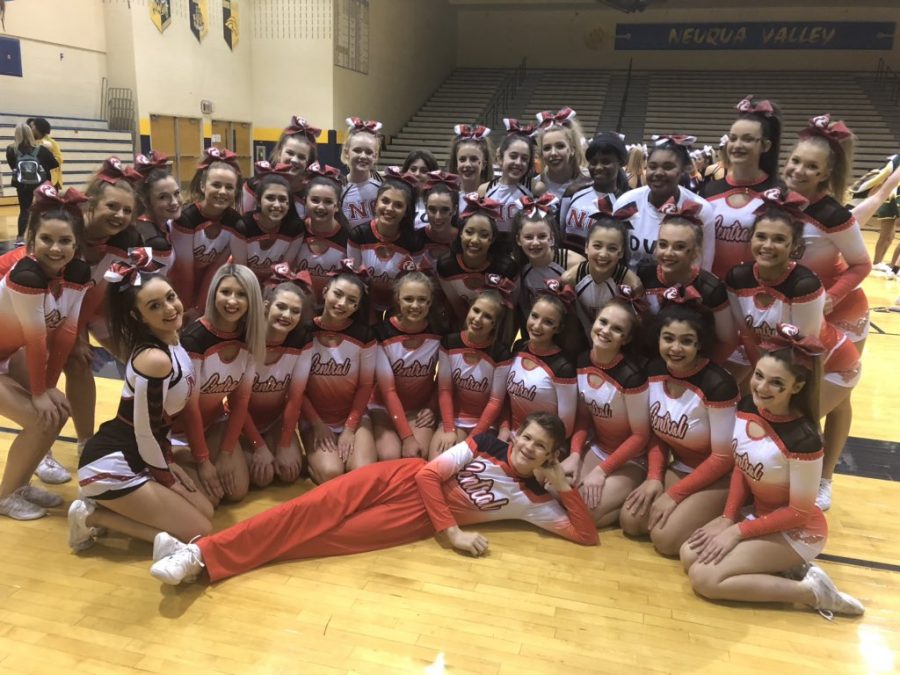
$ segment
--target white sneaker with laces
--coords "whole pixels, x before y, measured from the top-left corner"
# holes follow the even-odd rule
[[[95,532],[93,528],[86,524],[86,520],[94,511],[94,504],[89,500],[74,500],[71,505],[68,512],[69,536],[68,542],[70,547],[73,551],[78,552],[88,549],[95,543]]]
[[[154,537],[152,559],[154,563],[173,554],[188,545],[166,532],[160,532]]]
[[[857,599],[846,593],[840,592],[824,570],[815,565],[810,565],[807,575],[800,583],[812,590],[816,600],[814,607],[825,619],[832,620],[834,613],[852,616],[859,616],[864,614],[865,608]]]
[[[0,498],[0,515],[4,515],[17,520],[32,520],[47,516],[47,511],[43,508],[25,499],[22,495],[16,491],[4,498]]]
[[[194,581],[199,575],[204,565],[199,547],[195,544],[186,544],[174,553],[154,563],[150,570],[151,575],[158,580],[169,585],[177,585],[181,583]]]
[[[829,510],[832,504],[832,479],[823,479],[820,480],[816,501],[816,504],[823,512]]]
[[[51,508],[61,506],[64,502],[63,498],[56,494],[35,486],[29,484],[18,489],[15,492],[30,502],[44,508]]]
[[[42,459],[35,472],[39,479],[45,483],[50,484],[58,484],[70,481],[72,477],[70,472],[53,457],[52,451],[49,451]]]
[[[888,263],[882,262],[872,266],[872,271],[878,273],[878,275],[893,276],[893,272],[891,267]]]

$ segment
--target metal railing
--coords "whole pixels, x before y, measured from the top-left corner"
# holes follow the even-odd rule
[[[875,85],[880,90],[888,97],[891,103],[896,103],[900,97],[900,75],[889,66],[888,66],[884,59],[879,57],[875,72]]]
[[[625,85],[620,105],[615,131],[621,133],[628,99],[631,85],[632,71],[633,60],[631,58],[629,62]]]
[[[107,91],[106,101],[109,125],[110,130],[134,132],[135,128],[134,103],[132,90],[128,88],[117,87],[115,88],[109,87]]]
[[[508,75],[492,97],[482,114],[483,123],[490,128],[494,129],[498,127],[503,117],[508,113],[510,104],[517,92],[519,87],[524,81],[527,73],[526,58],[523,58],[519,65]]]

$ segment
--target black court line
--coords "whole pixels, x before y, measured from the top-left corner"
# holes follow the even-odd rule
[[[836,563],[884,571],[895,572],[900,572],[900,565],[868,560],[822,553],[815,559]]]

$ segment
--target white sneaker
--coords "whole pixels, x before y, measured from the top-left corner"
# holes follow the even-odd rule
[[[154,563],[150,570],[151,575],[158,580],[169,585],[177,585],[182,582],[190,582],[196,579],[204,566],[200,549],[196,544],[186,544],[174,553]]]
[[[56,494],[30,484],[17,489],[15,492],[30,502],[44,508],[53,508],[61,505],[65,502],[62,497]]]
[[[58,484],[70,481],[72,477],[70,472],[53,457],[52,451],[48,451],[34,472],[42,482],[49,484]]]
[[[4,498],[0,498],[0,515],[4,515],[17,520],[32,520],[40,518],[47,515],[47,511],[43,508],[25,499],[17,490],[11,494]]]
[[[816,504],[823,512],[829,510],[832,504],[832,480],[822,478],[820,481],[816,500]]]
[[[188,545],[176,538],[166,532],[160,532],[154,537],[152,559],[154,563],[173,554]]]
[[[893,276],[893,272],[891,267],[888,263],[882,262],[872,266],[872,272],[876,273],[880,276]]]
[[[94,511],[94,504],[89,500],[74,500],[71,505],[68,512],[69,535],[68,542],[70,547],[73,551],[78,552],[88,549],[95,543],[96,534],[93,528],[86,524],[86,520]]]
[[[806,576],[801,583],[812,590],[816,600],[814,607],[824,618],[831,620],[834,613],[852,616],[861,616],[865,610],[864,606],[856,599],[848,594],[839,591],[833,582],[821,568],[811,564]]]

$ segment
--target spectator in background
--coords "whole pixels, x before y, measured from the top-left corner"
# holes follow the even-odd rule
[[[14,142],[7,147],[6,158],[12,172],[12,185],[16,190],[20,209],[18,224],[16,244],[21,246],[24,242],[23,238],[35,189],[42,183],[50,179],[50,172],[59,165],[50,151],[36,141],[30,127],[25,123],[20,123],[15,127]]]
[[[27,123],[31,129],[36,141],[45,146],[51,153],[59,166],[51,171],[50,178],[51,183],[60,191],[63,186],[62,169],[63,163],[63,159],[59,145],[50,135],[51,131],[51,124],[44,118],[28,118]]]

